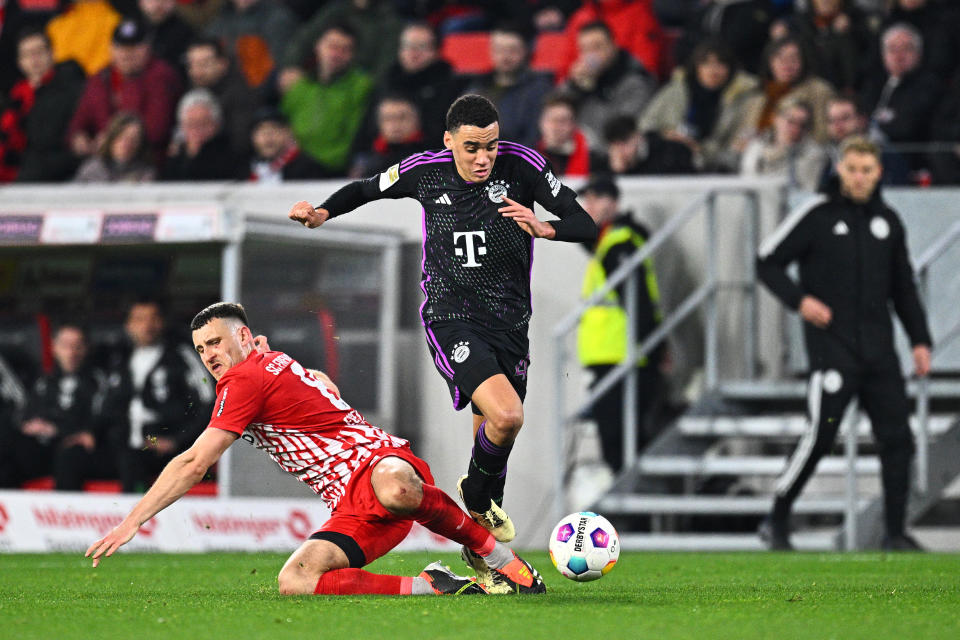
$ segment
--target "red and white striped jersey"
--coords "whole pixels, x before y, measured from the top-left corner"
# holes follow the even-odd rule
[[[378,449],[385,447],[404,447],[408,442],[367,423],[363,416],[285,353],[273,351],[261,354],[254,352],[246,360],[230,369],[217,383],[217,397],[209,427],[223,429],[241,436],[267,452],[283,469],[308,485],[333,509],[337,506],[353,473]]]

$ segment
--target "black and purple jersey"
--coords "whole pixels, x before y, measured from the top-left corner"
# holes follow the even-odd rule
[[[419,201],[423,209],[423,249],[421,287],[425,296],[420,312],[424,323],[443,320],[465,320],[479,323],[492,330],[510,330],[526,325],[531,315],[530,282],[533,254],[533,238],[512,219],[503,217],[498,209],[506,205],[504,196],[531,208],[536,201],[561,220],[549,222],[557,229],[556,240],[581,242],[595,239],[596,225],[576,201],[575,193],[557,178],[547,160],[539,152],[515,143],[500,140],[494,166],[486,181],[478,183],[467,182],[458,174],[451,150],[428,151],[410,156],[377,176],[352,183],[339,190],[320,206],[336,217],[374,199],[411,197]]]

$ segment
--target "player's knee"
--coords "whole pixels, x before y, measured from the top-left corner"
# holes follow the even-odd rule
[[[486,415],[486,423],[484,430],[488,437],[499,443],[512,442],[519,432],[523,424],[524,418],[522,404],[515,407],[511,406],[499,408]]]
[[[313,594],[318,581],[323,572],[309,571],[300,563],[294,562],[284,566],[278,575],[278,587],[281,595],[296,595]]]
[[[422,481],[411,470],[400,468],[384,468],[378,467],[374,472],[372,480],[374,485],[375,494],[383,507],[393,514],[406,515],[414,512],[419,507],[423,496]]]

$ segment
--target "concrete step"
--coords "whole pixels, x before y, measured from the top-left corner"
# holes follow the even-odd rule
[[[645,456],[639,457],[638,470],[641,474],[651,476],[710,475],[733,475],[778,476],[785,471],[789,459],[782,456],[732,456],[726,457],[666,456]],[[848,469],[847,461],[842,456],[826,456],[818,464],[816,474],[823,475],[845,475]],[[857,475],[878,474],[880,470],[879,459],[875,456],[860,456],[856,463]]]
[[[682,495],[638,494],[612,493],[599,499],[593,510],[608,514],[667,514],[690,515],[701,514],[724,515],[766,515],[770,510],[773,499],[769,496]],[[845,512],[846,502],[843,497],[802,497],[794,504],[794,514],[841,514]],[[871,503],[868,497],[861,497],[858,501],[857,509],[862,509]]]
[[[765,551],[766,548],[756,533],[744,533],[738,534],[720,533],[620,533],[621,548],[628,551]],[[835,543],[836,532],[799,532],[791,535],[791,541],[797,550],[826,552],[837,550]]]
[[[768,438],[797,438],[803,435],[808,428],[808,421],[805,415],[797,413],[785,414],[750,416],[699,416],[685,415],[677,420],[676,425],[681,434],[691,437],[745,437]],[[936,436],[946,432],[956,420],[956,415],[935,415],[930,418],[929,427],[931,436]],[[872,437],[870,423],[866,416],[861,416],[857,424],[859,438],[868,439]]]

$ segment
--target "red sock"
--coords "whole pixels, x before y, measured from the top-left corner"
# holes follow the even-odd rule
[[[421,504],[412,517],[423,526],[436,533],[461,544],[483,556],[489,554],[495,546],[495,539],[488,531],[476,523],[446,494],[435,486],[423,483],[423,498]]]
[[[360,569],[350,568],[327,571],[318,580],[314,593],[324,595],[352,595],[367,594],[390,595],[411,595],[413,577],[374,574]]]

